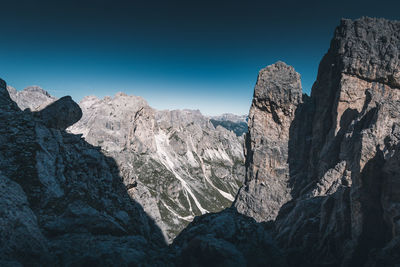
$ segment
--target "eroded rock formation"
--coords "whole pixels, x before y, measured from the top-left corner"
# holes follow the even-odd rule
[[[400,264],[399,206],[400,186],[399,164],[400,82],[400,22],[369,18],[362,18],[357,20],[343,20],[337,28],[329,50],[322,60],[310,97],[301,94],[300,78],[291,67],[279,62],[266,68],[260,72],[249,117],[249,131],[246,137],[246,184],[241,188],[234,204],[238,211],[255,219],[276,241],[290,266],[396,266]],[[203,228],[210,229],[217,222],[203,220]],[[225,237],[228,242],[245,255],[245,250]],[[186,228],[183,234],[199,227],[198,222]],[[252,258],[244,257],[248,263]],[[177,240],[186,238],[179,236]]]
[[[259,221],[264,221],[274,219],[282,205],[291,199],[289,180],[290,179],[288,161],[290,127],[295,117],[295,111],[302,102],[302,91],[300,79],[300,75],[291,67],[282,62],[278,62],[260,71],[255,88],[252,105],[250,109],[248,125],[249,131],[246,137],[246,185],[240,189],[234,204],[238,211]]]

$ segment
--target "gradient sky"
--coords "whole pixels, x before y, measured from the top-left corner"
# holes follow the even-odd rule
[[[363,16],[383,17],[400,20],[400,1],[291,1],[277,0],[272,3],[268,1],[120,1],[75,1],[38,1],[0,0],[1,7],[0,24],[0,77],[19,90],[31,85],[39,85],[55,96],[71,95],[77,102],[87,95],[95,95],[101,97],[114,94],[119,91],[144,97],[156,109],[200,109],[203,114],[212,115],[228,112],[247,115],[250,105],[254,86],[259,69],[281,60],[295,67],[302,77],[303,91],[308,93],[315,79],[319,62],[327,50],[335,28],[342,18],[357,18]]]

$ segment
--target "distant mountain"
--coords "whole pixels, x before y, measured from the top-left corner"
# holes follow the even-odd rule
[[[69,129],[72,133],[81,134],[91,144],[102,147],[106,154],[114,158],[118,164],[126,185],[136,185],[128,190],[129,195],[143,206],[144,210],[153,218],[166,235],[168,240],[172,240],[195,216],[211,212],[217,212],[231,205],[237,191],[244,181],[243,137],[238,137],[232,132],[221,127],[214,127],[210,120],[197,111],[189,110],[158,111],[150,107],[143,98],[119,93],[112,98],[97,99],[96,97],[86,97],[80,103],[83,113],[83,118]]]
[[[150,107],[143,98],[119,93],[112,97],[98,98],[94,96],[87,96],[79,104],[83,113],[82,119],[67,130],[75,134],[81,134],[86,141],[95,146],[101,147],[105,154],[116,160],[130,196],[143,206],[144,210],[151,216],[163,231],[167,239],[171,240],[197,215],[219,211],[229,206],[234,199],[235,194],[244,181],[243,137],[237,136],[230,130],[215,125],[197,110],[186,110],[158,111]],[[52,102],[56,99],[39,87],[30,87],[19,92],[12,88],[8,89],[13,98],[21,108],[30,107],[33,111]]]
[[[58,99],[54,97],[49,94],[49,93],[38,86],[34,86],[28,87],[21,91],[18,91],[14,88],[10,86],[6,86],[12,100],[17,103],[18,107],[22,110],[28,108],[32,111],[40,110],[56,100]]]
[[[213,116],[209,117],[210,121],[213,125],[215,127],[220,126],[226,129],[234,132],[237,136],[241,136],[247,132],[248,131],[247,120],[247,116],[245,115],[238,116],[238,115],[227,113],[226,113],[219,116]]]

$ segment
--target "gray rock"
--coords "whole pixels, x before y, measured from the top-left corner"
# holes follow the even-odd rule
[[[57,100],[55,97],[51,96],[48,92],[37,86],[32,86],[28,87],[21,91],[18,91],[14,88],[10,86],[6,86],[12,100],[16,103],[21,110],[28,108],[32,111],[36,111],[40,110],[44,108],[48,105]]]
[[[239,212],[252,217],[258,221],[267,221],[275,218],[281,206],[291,199],[289,180],[288,152],[290,127],[294,119],[296,110],[302,99],[300,76],[293,68],[282,62],[278,62],[260,71],[254,93],[253,101],[250,111],[248,124],[249,132],[246,136],[246,182],[237,195],[234,205]]]
[[[82,115],[82,111],[79,106],[79,105],[74,102],[70,96],[65,96],[47,106],[46,108],[41,110],[37,112],[38,116],[40,117],[47,127],[62,130],[64,130],[81,119]]]
[[[195,216],[210,212],[216,212],[229,207],[244,177],[243,139],[227,129],[213,126],[208,118],[204,116],[197,110],[186,110],[158,111],[151,108],[143,98],[119,93],[112,98],[108,97],[101,99],[92,96],[84,98],[80,104],[83,111],[83,118],[68,130],[76,134],[81,134],[89,143],[101,147],[104,152],[116,160],[130,196],[143,206],[144,210],[154,219],[156,223],[163,231],[166,237],[170,242]]]
[[[362,18],[357,20],[344,20],[336,30],[329,50],[321,62],[317,79],[312,89],[311,97],[301,96],[300,83],[292,69],[281,63],[269,67],[261,72],[255,89],[254,98],[249,117],[249,133],[246,138],[246,184],[241,188],[234,204],[238,211],[259,221],[274,220],[266,231],[271,234],[284,254],[290,266],[400,266],[399,210],[400,176],[399,170],[400,124],[399,57],[400,45],[399,32],[400,22],[381,19]],[[202,216],[202,229],[207,229],[207,244],[214,242],[214,236],[220,230],[213,228],[214,220],[224,219],[225,213]],[[196,224],[190,224],[178,238],[188,243],[197,239],[191,232],[202,235]],[[197,244],[206,244],[203,238]],[[193,258],[197,254],[189,249]],[[199,252],[203,246],[196,246]],[[259,245],[249,245],[254,249]],[[229,229],[224,235],[229,236]]]
[[[286,266],[286,262],[281,252],[276,246],[270,234],[269,235],[267,225],[256,223],[253,219],[240,214],[234,208],[229,208],[219,213],[213,214],[207,214],[202,216],[196,217],[194,221],[190,223],[188,227],[181,232],[174,241],[171,247],[175,250],[178,266]]]
[[[101,153],[99,149],[84,141],[80,136],[71,134],[61,130],[78,118],[73,110],[66,118],[60,113],[56,113],[50,118],[55,119],[55,114],[59,115],[63,122],[49,129],[46,125],[54,126],[47,115],[61,110],[80,107],[69,98],[64,98],[40,111],[40,115],[26,111],[21,111],[11,99],[2,85],[0,99],[0,214],[0,261],[2,265],[28,265],[32,266],[55,265],[76,265],[80,266],[89,264],[116,265],[142,264],[152,265],[156,264],[165,265],[165,260],[159,256],[166,245],[161,231],[138,203],[131,199],[126,190],[115,161]]]

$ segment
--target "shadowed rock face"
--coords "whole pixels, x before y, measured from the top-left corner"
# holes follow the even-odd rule
[[[67,128],[80,120],[82,116],[82,111],[78,104],[74,102],[70,96],[65,96],[47,106],[47,107],[37,113],[47,127],[61,130],[65,130]]]
[[[275,63],[260,72],[249,117],[249,131],[246,137],[246,184],[241,188],[234,204],[239,212],[254,218],[261,225],[270,225],[264,230],[273,236],[290,266],[396,266],[400,264],[400,218],[399,214],[400,176],[398,171],[400,136],[400,93],[399,86],[400,56],[400,22],[382,19],[363,18],[356,20],[343,20],[337,28],[329,50],[320,63],[317,79],[313,86],[311,97],[301,96],[300,79],[293,69],[282,63]],[[194,229],[212,229],[214,222],[205,220],[207,216],[188,227],[177,240],[186,239]],[[240,251],[246,251],[228,238],[222,238]],[[209,235],[213,236],[216,231],[210,230]],[[183,249],[182,255],[191,250]],[[276,219],[266,224],[261,222]]]
[[[158,259],[160,249],[165,247],[163,235],[152,219],[147,216],[140,205],[131,199],[127,193],[115,161],[101,153],[98,148],[91,146],[79,136],[62,131],[81,116],[79,106],[68,97],[60,99],[37,114],[20,110],[10,98],[4,82],[0,82],[0,265],[5,266],[27,265],[31,266],[56,265],[60,266],[112,265],[164,264],[165,259]],[[55,123],[57,115],[61,122]]]

